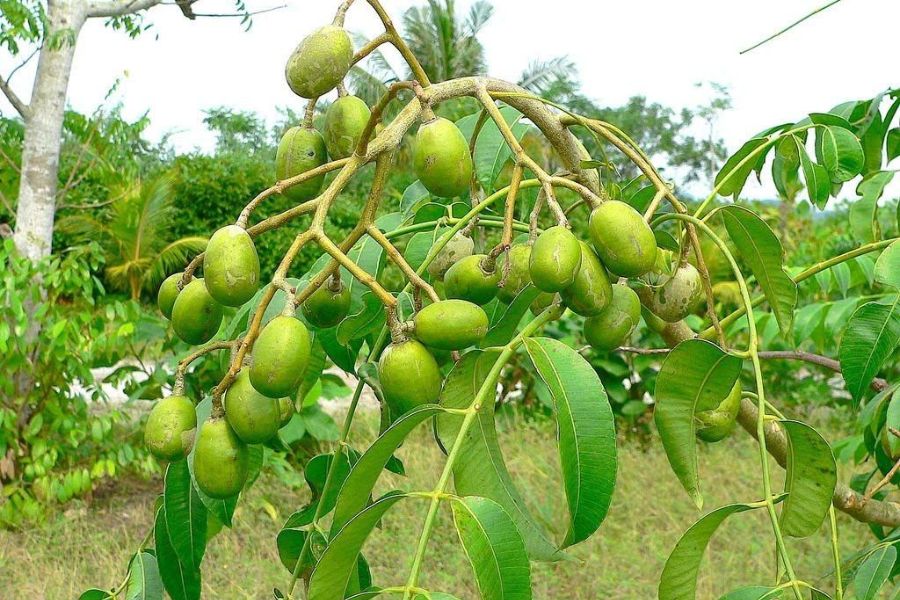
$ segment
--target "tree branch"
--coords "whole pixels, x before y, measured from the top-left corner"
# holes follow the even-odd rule
[[[105,18],[117,17],[147,9],[161,3],[161,0],[96,0],[89,3],[86,14],[88,18]]]
[[[30,108],[28,104],[22,101],[12,89],[8,83],[8,81],[0,77],[0,88],[10,103],[23,119],[27,119],[30,114]]]

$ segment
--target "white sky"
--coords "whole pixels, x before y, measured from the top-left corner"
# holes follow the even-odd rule
[[[675,2],[668,0],[493,0],[495,14],[482,35],[492,75],[515,81],[530,59],[567,55],[577,63],[586,93],[601,103],[615,105],[639,94],[677,109],[704,101],[694,83],[713,81],[729,86],[735,107],[721,119],[717,129],[731,151],[765,126],[801,119],[807,112],[823,111],[844,100],[869,97],[888,87],[900,85],[898,74],[897,24],[900,20],[900,3],[895,0],[845,0],[774,41],[742,57],[737,52],[821,5],[824,0],[756,0],[749,2],[706,0]],[[302,108],[304,102],[290,92],[282,77],[285,59],[305,33],[331,20],[338,0],[245,0],[252,9],[288,3],[288,8],[257,16],[252,29],[244,34],[236,19],[185,19],[174,6],[158,6],[149,12],[153,28],[136,40],[103,27],[101,20],[89,23],[80,36],[69,92],[69,104],[78,111],[89,112],[99,104],[118,77],[123,79],[114,98],[124,103],[126,116],[133,118],[149,110],[151,139],[173,131],[172,142],[181,150],[210,147],[212,139],[201,123],[203,109],[219,105],[256,112],[274,122],[278,105]],[[347,28],[373,37],[381,26],[364,0],[358,0],[348,15]],[[231,11],[232,0],[202,0],[194,7],[197,12]],[[34,68],[25,68],[16,75],[12,85],[27,99]],[[412,0],[383,0],[384,5],[398,23],[403,10],[419,2]],[[0,55],[0,73],[7,74],[12,67],[7,56]],[[0,96],[0,110],[9,115],[11,107]],[[457,0],[459,10],[467,10],[472,0]]]

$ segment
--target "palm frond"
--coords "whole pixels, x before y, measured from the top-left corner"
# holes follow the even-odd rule
[[[208,241],[207,237],[199,236],[188,236],[172,242],[166,245],[146,267],[141,278],[144,289],[154,290],[167,275],[183,266],[192,256],[204,250]]]
[[[473,37],[477,36],[480,31],[492,17],[494,12],[494,8],[490,3],[485,0],[477,0],[470,8],[466,23],[466,27],[467,35]]]

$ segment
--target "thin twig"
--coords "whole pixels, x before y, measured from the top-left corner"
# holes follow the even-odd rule
[[[803,17],[777,32],[752,46],[741,51],[740,54],[745,54],[771,41],[789,31],[803,22],[821,12],[840,2],[842,0],[833,0],[809,13]]]

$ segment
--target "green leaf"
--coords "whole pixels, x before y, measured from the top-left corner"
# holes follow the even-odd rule
[[[798,149],[800,162],[810,202],[819,208],[823,208],[828,200],[830,193],[830,180],[828,172],[824,167],[812,161],[808,155],[805,147],[798,137],[792,136]]]
[[[857,600],[874,600],[891,573],[897,558],[897,550],[894,545],[879,548],[870,554],[866,560],[859,567],[854,577],[854,586]]]
[[[829,511],[837,480],[835,460],[828,442],[814,429],[799,421],[783,420],[781,424],[787,434],[788,444],[785,491],[788,495],[784,502],[781,513],[781,524],[784,534],[795,537],[807,537],[817,532]]]
[[[856,191],[859,198],[850,205],[849,216],[851,231],[854,237],[862,243],[871,242],[879,238],[877,218],[877,202],[883,194],[885,188],[891,181],[894,175],[894,171],[877,171],[865,177],[858,185]]]
[[[357,340],[350,344],[342,344],[337,338],[337,330],[333,328],[317,330],[317,339],[323,348],[327,357],[331,359],[338,367],[348,373],[355,374],[356,360],[362,341],[361,339]]]
[[[542,291],[530,284],[521,291],[506,308],[502,315],[496,322],[492,319],[489,331],[481,341],[479,347],[486,348],[504,345],[513,338],[520,323],[534,300]],[[497,308],[502,308],[502,304]]]
[[[817,128],[817,148],[821,155],[821,162],[829,174],[832,183],[842,183],[848,181],[861,173],[864,165],[865,157],[860,142],[852,132],[842,126],[829,125]]]
[[[412,214],[418,206],[427,201],[430,197],[429,193],[421,181],[416,180],[405,189],[400,201],[400,211],[405,216]]]
[[[287,570],[292,573],[300,556],[301,551],[307,536],[307,528],[313,521],[318,503],[314,502],[299,511],[295,512],[289,517],[276,537],[276,545],[280,561]],[[312,552],[308,552],[300,572],[304,573],[309,571],[314,565],[316,555]],[[311,542],[312,550],[320,550],[319,545],[324,549],[325,539],[320,533],[314,532],[314,543]]]
[[[333,535],[356,514],[365,507],[379,476],[386,466],[391,457],[414,428],[426,420],[441,412],[442,408],[435,405],[422,405],[404,414],[379,436],[353,466],[350,470],[337,497],[331,531]]]
[[[500,505],[490,499],[470,496],[453,500],[451,504],[455,525],[464,549],[475,574],[481,598],[485,600],[531,600],[530,565],[523,541],[513,521]]]
[[[523,538],[530,557],[536,560],[559,560],[563,556],[547,538],[527,510],[523,500],[514,486],[499,445],[494,419],[494,403],[492,394],[491,401],[483,403],[477,417],[477,422],[470,427],[461,443],[459,454],[453,468],[454,482],[457,494],[464,496],[477,496],[490,498],[502,506],[514,521]],[[499,352],[472,350],[462,356],[448,375],[441,396],[441,405],[446,408],[466,408],[470,406],[498,357]],[[437,417],[439,436],[445,448],[451,447],[458,433],[463,416],[444,414]],[[492,387],[496,382],[486,382]]]
[[[526,338],[525,347],[539,375],[549,389],[555,403],[558,433],[558,443],[570,518],[563,548],[587,539],[597,530],[608,512],[616,479],[616,434],[613,414],[604,388],[594,369],[578,352],[559,341],[547,338]]]
[[[706,548],[712,536],[723,521],[733,514],[755,509],[760,507],[747,504],[732,504],[717,509],[704,516],[688,529],[682,536],[666,561],[661,577],[658,591],[660,600],[696,600],[697,574]]]
[[[756,150],[770,141],[765,137],[759,137],[748,140],[736,153],[729,157],[715,178],[715,186],[721,186],[718,193],[723,196],[732,196],[736,199],[740,194],[750,174],[753,170],[757,160],[749,160],[743,165],[738,168],[738,164]],[[767,151],[762,151],[763,159]]]
[[[512,153],[502,135],[493,120],[488,120],[482,129],[475,148],[474,157],[475,172],[483,188],[489,193],[494,190],[494,184],[505,163],[512,157]],[[528,125],[519,123],[523,115],[517,110],[508,106],[504,106],[499,109],[505,121],[509,126],[515,138],[520,142],[529,129]]]
[[[161,578],[166,590],[173,600],[199,600],[201,591],[201,576],[200,571],[189,568],[180,561],[170,540],[170,535],[166,523],[165,508],[163,505],[157,513],[154,533],[156,554]]]
[[[900,340],[900,296],[895,296],[886,304],[872,302],[865,304],[856,310],[851,317],[841,339],[839,350],[841,369],[848,390],[856,401],[860,399],[886,360],[892,353]]]
[[[894,242],[884,250],[875,263],[875,268],[874,275],[875,281],[883,285],[900,288],[900,240]]]
[[[891,161],[900,155],[900,127],[896,127],[888,130],[886,137],[886,142],[887,162]]]
[[[155,556],[147,552],[141,552],[133,556],[129,569],[127,586],[125,592],[125,600],[163,600],[163,586]]]
[[[85,591],[79,596],[79,600],[114,600],[108,591],[102,590],[97,588],[93,588]]]
[[[166,470],[164,496],[165,516],[172,546],[180,560],[189,570],[199,570],[206,547],[207,510],[192,484],[187,460],[171,462]]]
[[[448,227],[436,227],[432,230],[419,232],[410,237],[405,250],[403,254],[405,259],[412,269],[418,270],[425,260],[430,250],[441,236],[448,231]]]
[[[655,391],[656,406],[654,419],[672,469],[698,508],[702,508],[703,500],[700,488],[696,449],[695,428],[695,413],[713,409],[728,395],[738,378],[742,364],[741,358],[726,353],[713,343],[697,339],[691,339],[681,343],[670,352],[663,363],[657,379]]]
[[[337,327],[336,339],[339,344],[347,345],[353,340],[362,338],[380,329],[385,320],[384,307],[378,298],[371,292],[367,292],[362,297],[362,306],[355,311],[350,313]]]
[[[341,486],[348,476],[352,467],[351,463],[355,462],[357,456],[355,451],[350,449],[351,456],[342,451],[336,454],[328,453],[316,455],[309,460],[304,470],[304,478],[310,488],[313,501],[319,501],[322,505],[322,514],[326,515],[333,509]],[[323,496],[327,474],[335,457],[337,457],[338,463],[332,476],[332,481],[327,495]]]
[[[722,209],[723,220],[729,236],[734,243],[744,261],[750,268],[766,296],[778,323],[783,336],[790,341],[792,334],[793,313],[797,302],[797,286],[784,270],[783,251],[781,243],[765,222],[757,215],[746,208],[730,205]]]
[[[405,495],[394,492],[381,497],[347,522],[330,541],[310,576],[307,600],[344,600],[346,588],[357,568],[358,557],[364,543],[384,514]]]

